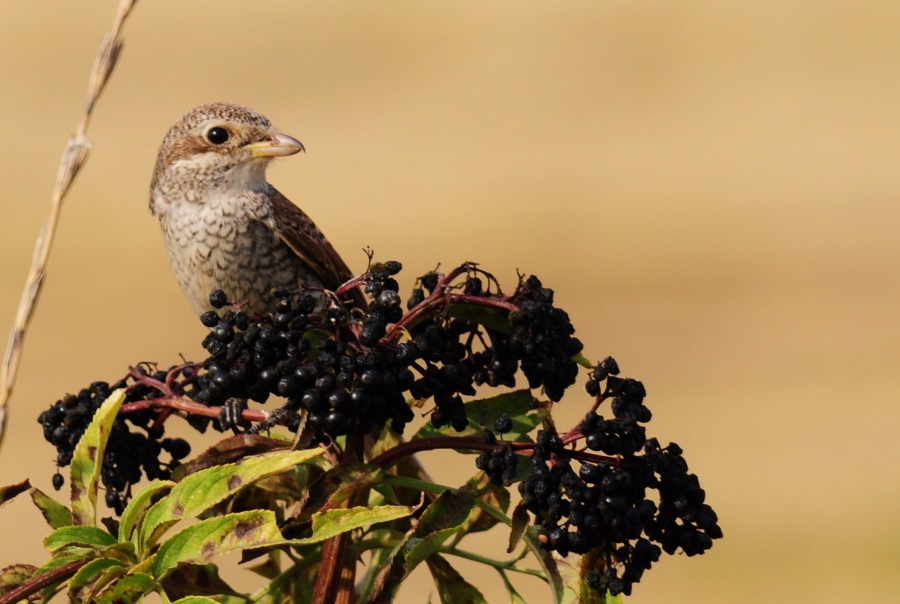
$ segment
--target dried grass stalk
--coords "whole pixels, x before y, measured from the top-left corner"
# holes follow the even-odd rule
[[[54,190],[52,195],[50,212],[36,240],[31,268],[27,278],[0,370],[0,447],[4,439],[9,409],[9,400],[14,387],[26,332],[37,304],[46,274],[46,268],[59,220],[63,201],[72,183],[89,155],[91,144],[85,135],[96,103],[114,69],[122,48],[121,33],[126,19],[138,0],[120,0],[111,28],[102,41],[91,72],[85,108],[74,133],[68,140],[62,156]]]

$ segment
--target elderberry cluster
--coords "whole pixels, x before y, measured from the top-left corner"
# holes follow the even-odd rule
[[[119,416],[109,450],[105,483],[126,502],[129,485],[142,477],[163,478],[185,453],[179,441],[162,440],[162,424],[172,413],[155,404],[156,399],[177,398],[222,410],[217,421],[207,414],[182,411],[190,425],[202,433],[212,424],[216,430],[247,428],[259,431],[280,423],[292,431],[303,429],[313,443],[330,442],[340,435],[369,433],[386,425],[399,435],[414,417],[412,400],[425,407],[432,425],[462,431],[470,424],[463,398],[475,395],[478,384],[513,386],[520,369],[531,388],[539,388],[554,402],[576,381],[577,365],[571,358],[583,349],[566,312],[553,306],[553,293],[535,277],[520,280],[513,294],[503,295],[494,277],[470,262],[445,275],[431,271],[418,279],[404,310],[395,276],[403,266],[394,261],[373,264],[359,281],[368,297],[364,302],[359,290],[351,290],[352,307],[327,291],[274,291],[275,307],[271,315],[251,316],[220,290],[210,294],[211,311],[201,314],[200,321],[209,330],[201,343],[209,356],[203,361],[161,371],[140,366],[121,384],[127,384],[126,402],[141,402],[142,411],[128,409]],[[72,401],[90,398],[92,404],[59,403],[42,417],[48,440],[58,448],[61,466],[67,464],[81,432],[67,427],[77,421],[82,432],[102,397],[88,388]],[[514,478],[517,456],[509,444],[500,442],[491,458],[483,464],[494,483],[508,486]],[[249,402],[264,403],[277,396],[282,407],[273,410],[267,421],[251,427],[242,414]],[[126,420],[139,427],[153,427],[143,436],[122,428]],[[174,459],[164,463],[157,460],[161,451],[168,451]],[[501,423],[495,427],[499,435],[510,429]],[[55,430],[65,421],[66,431]]]
[[[131,485],[140,480],[143,473],[149,478],[168,479],[181,460],[190,453],[190,446],[185,440],[178,438],[162,438],[163,427],[151,428],[150,424],[153,414],[147,411],[127,414],[127,421],[115,421],[108,439],[101,472],[101,480],[106,489],[106,504],[120,514],[129,498]],[[76,395],[67,395],[38,416],[38,422],[42,425],[44,438],[57,448],[57,467],[70,465],[75,447],[92,419],[95,412],[114,390],[125,386],[125,379],[110,386],[107,382],[98,381],[83,389]],[[58,472],[53,476],[53,484],[56,489],[61,488],[64,482],[62,474]],[[169,454],[170,460],[164,463],[159,458],[163,450]],[[139,398],[143,393],[139,390],[132,392],[132,398]],[[129,427],[135,427],[144,431],[132,431]]]
[[[641,422],[649,421],[650,413],[643,403],[645,391],[640,381],[615,377],[619,367],[609,357],[592,371],[586,390],[600,402],[610,399],[614,418],[607,419],[593,411],[587,414],[577,430],[563,438],[551,431],[539,431],[531,458],[531,472],[519,487],[524,506],[534,515],[540,528],[542,546],[561,555],[596,553],[597,566],[587,575],[592,587],[608,589],[613,594],[630,594],[633,585],[663,552],[673,554],[679,547],[688,555],[703,554],[722,533],[715,512],[704,502],[705,494],[696,476],[690,473],[679,446],[673,443],[663,449],[655,438],[647,439]],[[589,449],[604,455],[579,451],[569,446],[583,439]]]
[[[200,318],[211,331],[202,344],[211,355],[202,365],[205,370],[187,393],[193,400],[212,406],[222,406],[231,399],[248,400],[264,403],[273,394],[286,400],[278,416],[293,432],[298,429],[304,411],[318,441],[326,441],[354,430],[366,432],[373,426],[390,422],[393,430],[400,434],[414,415],[403,394],[413,385],[414,375],[408,366],[417,358],[401,347],[376,347],[390,323],[396,322],[402,315],[397,283],[391,276],[400,270],[400,263],[390,262],[373,268],[366,289],[375,296],[366,313],[358,322],[341,305],[324,300],[317,292],[275,291],[276,305],[274,316],[252,317],[241,311],[207,312]],[[213,306],[223,307],[228,303],[218,291],[210,298]],[[358,334],[350,328],[359,324]],[[194,420],[199,424],[207,420]]]
[[[503,440],[498,441],[496,435],[491,430],[484,430],[484,437],[486,442],[494,446],[490,452],[481,453],[476,459],[476,467],[484,472],[493,485],[507,487],[511,485],[515,477],[519,456],[513,448],[511,443]],[[494,430],[501,435],[512,430],[512,420],[508,415],[502,414],[495,419]]]
[[[544,287],[537,277],[531,275],[522,285],[513,300],[519,309],[509,314],[509,332],[485,328],[492,345],[471,356],[471,364],[475,383],[511,387],[515,385],[515,375],[520,367],[526,378],[530,388],[542,388],[546,397],[555,402],[561,400],[564,390],[576,382],[579,367],[572,358],[583,350],[583,343],[573,335],[575,331],[567,313],[553,304],[554,291]],[[479,280],[473,289],[481,290],[481,284]]]

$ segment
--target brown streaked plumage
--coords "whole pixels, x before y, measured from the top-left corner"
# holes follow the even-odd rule
[[[194,310],[199,314],[210,309],[208,297],[214,289],[223,289],[231,301],[244,304],[248,312],[262,314],[274,310],[273,289],[304,287],[333,290],[353,276],[345,262],[309,217],[266,181],[265,167],[275,157],[291,155],[305,149],[300,142],[273,129],[268,119],[248,108],[228,103],[216,103],[194,108],[172,126],[161,144],[151,184],[150,209],[160,222],[170,263],[181,287]],[[353,294],[357,305],[364,301],[358,288]]]

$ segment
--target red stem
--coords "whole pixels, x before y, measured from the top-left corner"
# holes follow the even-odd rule
[[[71,577],[90,560],[85,559],[71,562],[55,568],[36,577],[32,578],[0,596],[0,604],[11,604],[23,601],[31,595],[39,592],[46,587],[56,584]]]
[[[221,407],[204,405],[173,396],[174,397],[159,398],[122,404],[121,413],[127,413],[157,408],[161,408],[182,411],[189,414],[214,418],[219,418]],[[242,413],[242,418],[252,422],[259,422],[267,420],[270,414],[264,410],[245,409]]]

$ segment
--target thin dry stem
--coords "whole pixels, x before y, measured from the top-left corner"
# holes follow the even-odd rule
[[[73,181],[84,164],[90,152],[91,144],[86,135],[94,107],[116,65],[122,46],[121,32],[125,21],[138,0],[120,0],[112,26],[102,41],[90,75],[86,105],[75,131],[69,138],[62,156],[55,186],[52,196],[50,212],[36,240],[31,268],[27,278],[0,370],[0,447],[4,439],[8,416],[9,402],[17,376],[25,335],[37,304],[46,274],[46,268],[59,220],[63,201]]]

